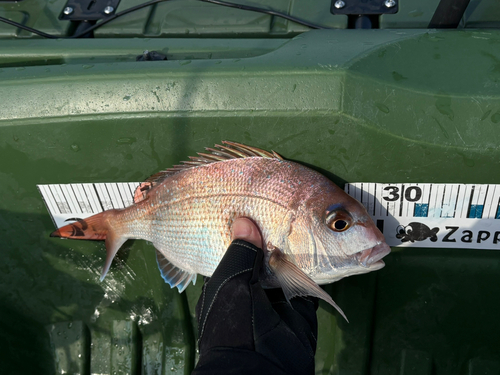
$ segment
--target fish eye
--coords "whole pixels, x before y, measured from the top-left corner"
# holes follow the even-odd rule
[[[403,234],[405,233],[405,227],[401,225],[399,225],[396,230],[398,232],[396,233]]]
[[[409,234],[413,232],[413,228],[411,226],[407,226],[405,230],[407,234]]]
[[[326,224],[333,230],[337,232],[342,232],[346,230],[351,226],[353,221],[351,217],[348,213],[343,210],[337,210],[330,212],[327,211]]]
[[[333,222],[333,226],[336,230],[341,231],[347,229],[348,225],[348,223],[344,220],[340,219]]]

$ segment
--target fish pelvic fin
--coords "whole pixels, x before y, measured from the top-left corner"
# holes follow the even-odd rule
[[[191,282],[195,285],[197,273],[190,273],[179,268],[174,265],[158,250],[156,252],[157,257],[157,261],[160,271],[161,275],[165,282],[169,284],[171,288],[177,287],[180,294],[186,289],[190,282]]]
[[[75,220],[75,222],[62,227],[50,234],[50,237],[57,237],[73,239],[90,240],[105,240],[106,250],[107,252],[105,265],[101,274],[100,280],[102,281],[107,273],[114,257],[119,249],[127,239],[126,237],[118,235],[114,229],[109,224],[109,218],[115,215],[117,210],[108,210],[84,219],[75,218],[66,220]]]
[[[269,261],[269,265],[277,278],[282,288],[287,301],[296,296],[312,296],[322,299],[334,307],[347,322],[349,322],[346,316],[342,310],[324,290],[293,263],[287,259],[287,256],[277,248],[272,250]]]

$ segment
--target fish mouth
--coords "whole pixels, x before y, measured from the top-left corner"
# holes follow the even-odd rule
[[[374,268],[372,267],[382,268],[385,264],[381,259],[387,255],[391,252],[391,248],[384,242],[383,242],[371,248],[361,251],[357,254],[357,258],[360,265],[366,268]]]

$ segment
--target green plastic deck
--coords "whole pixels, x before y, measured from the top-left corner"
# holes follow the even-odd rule
[[[418,4],[401,4],[400,21],[390,23],[384,15],[380,30],[346,30],[346,18],[323,13],[302,2],[277,1],[276,7],[336,28],[332,30],[313,30],[253,13],[238,18],[234,10],[219,10],[203,25],[196,22],[211,5],[190,1],[187,9],[175,1],[144,24],[142,13],[103,28],[92,40],[46,40],[0,25],[0,233],[2,237],[0,268],[0,360],[3,374],[189,374],[196,360],[196,327],[193,313],[203,279],[180,295],[163,282],[157,267],[153,246],[142,241],[129,241],[118,254],[105,281],[98,282],[106,251],[102,242],[68,241],[48,237],[55,227],[36,188],[36,184],[139,181],[225,139],[275,151],[288,158],[315,168],[342,186],[346,182],[500,183],[500,31],[492,29],[467,29],[439,31],[424,29],[435,1],[417,17]],[[497,374],[500,368],[500,252],[486,250],[395,248],[381,271],[345,279],[325,287],[349,318],[348,324],[330,307],[320,302],[316,373],[342,375],[416,375]],[[27,0],[12,4],[1,4],[0,13],[21,12],[38,3],[26,23],[48,32],[66,34],[69,24],[56,19],[64,1],[41,3]],[[468,19],[475,28],[482,23],[472,16],[485,13],[485,26],[496,22],[487,5],[478,5]],[[168,61],[135,62],[145,49],[167,54]],[[182,23],[186,14],[193,15],[190,26]],[[235,24],[225,25],[222,17],[230,17]],[[138,2],[122,1],[120,6],[127,7]]]

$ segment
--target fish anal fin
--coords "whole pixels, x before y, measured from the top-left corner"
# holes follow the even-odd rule
[[[100,277],[100,281],[103,281],[107,273],[116,254],[122,245],[126,242],[127,238],[122,236],[118,236],[115,232],[109,231],[105,241],[106,249],[106,259],[105,264]]]
[[[161,275],[165,282],[169,284],[171,288],[177,287],[180,294],[186,289],[191,281],[194,285],[196,281],[196,273],[191,273],[183,270],[179,268],[174,265],[158,250],[156,250],[157,260]]]
[[[274,273],[283,290],[284,294],[288,301],[295,296],[312,296],[322,299],[331,305],[348,321],[348,320],[344,313],[341,309],[323,289],[294,264],[288,260],[286,255],[281,250],[271,247],[271,254],[269,260],[269,266]]]

